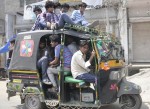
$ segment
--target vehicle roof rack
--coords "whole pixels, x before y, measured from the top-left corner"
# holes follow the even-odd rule
[[[96,28],[91,28],[79,25],[75,25],[67,24],[64,26],[64,29],[68,29],[78,31],[79,32],[83,32],[87,34],[93,34],[98,35],[99,34],[98,30],[94,29]]]

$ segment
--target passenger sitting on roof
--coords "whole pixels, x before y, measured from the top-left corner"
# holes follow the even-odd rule
[[[37,57],[38,59],[37,65],[40,70],[41,68],[42,76],[42,82],[48,84],[49,84],[49,79],[48,81],[47,72],[46,74],[48,66],[48,62],[50,59],[49,50],[46,46],[46,39],[43,37],[42,37],[39,44],[39,52]]]
[[[48,28],[46,29],[53,29],[53,23],[57,23],[59,21],[59,17],[55,14],[57,13],[54,13],[54,9],[55,5],[52,1],[47,1],[45,5],[46,11],[47,11],[46,16],[46,25],[44,25]]]
[[[43,27],[40,26],[39,21],[42,19],[43,15],[42,11],[39,7],[35,7],[33,11],[35,13],[36,17],[35,23],[34,24],[31,30],[34,31],[35,30],[39,30],[43,28]]]
[[[65,24],[66,23],[71,24],[75,24],[71,19],[66,13],[67,13],[70,7],[69,5],[65,3],[66,4],[62,4],[61,7],[59,18],[59,21],[55,22],[50,21],[50,17],[48,16],[46,16],[46,19],[48,19],[47,22],[47,26],[50,27],[51,27],[51,29],[63,28]]]
[[[33,11],[36,16],[36,17],[40,14],[42,13],[41,7],[40,9],[38,6],[35,6],[34,10]]]
[[[88,26],[88,22],[86,21],[84,16],[84,12],[87,6],[87,4],[83,2],[79,5],[79,10],[74,10],[71,17],[72,19],[75,23],[76,24],[78,24],[84,26]]]
[[[61,4],[59,2],[55,2],[54,5],[54,12],[58,17],[60,14]]]
[[[60,68],[59,66],[55,66],[59,64],[60,54],[61,49],[63,49],[63,57],[64,61],[63,65],[64,63],[64,71],[71,71],[70,67],[71,63],[72,54],[69,49],[65,46],[63,47],[65,48],[62,48],[62,45],[60,43],[60,37],[58,35],[54,35],[52,36],[51,37],[51,46],[54,47],[55,51],[55,56],[54,60],[49,63],[50,67],[47,69],[47,73],[49,78],[53,85],[53,86],[52,90],[55,91],[58,89],[58,86],[55,79],[54,75],[58,75],[59,70],[60,72]]]
[[[54,3],[51,1],[47,1],[45,4],[45,6],[46,12],[44,12],[37,16],[37,18],[33,27],[32,26],[32,31],[36,30],[51,29],[51,27],[50,23],[54,23],[58,22],[59,19],[57,15],[53,12],[54,10]]]
[[[77,24],[85,26],[87,26],[88,23],[84,20],[83,15],[82,16],[81,14],[79,19],[77,18],[72,20],[66,13],[67,13],[70,7],[69,5],[65,3],[66,4],[61,5],[60,16],[59,17],[59,21],[57,22],[51,22],[48,20],[47,25],[49,27],[51,27],[51,29],[58,29],[59,27],[59,29],[64,27],[65,24],[68,23],[66,24],[71,24],[72,25]],[[82,13],[85,9],[85,8],[80,8],[82,9]],[[50,19],[49,18],[48,15],[46,19]],[[80,20],[80,22],[77,22],[77,20]],[[77,15],[76,13],[75,16]]]
[[[95,51],[92,51],[91,55],[88,61],[87,62],[85,61],[86,55],[89,49],[89,45],[88,41],[84,40],[85,41],[81,41],[80,44],[79,48],[80,50],[75,53],[72,58],[71,63],[71,70],[73,77],[73,78],[81,80],[82,80],[86,81],[84,82],[95,83],[96,77],[94,74],[90,73],[89,74],[90,70],[88,67],[91,65],[91,62],[93,59],[95,55]]]

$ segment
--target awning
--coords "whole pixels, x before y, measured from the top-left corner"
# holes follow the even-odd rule
[[[0,47],[0,53],[5,53],[9,51],[10,41],[11,41],[16,38],[16,35],[12,36],[9,40],[4,46]]]
[[[5,53],[9,51],[10,42],[7,42],[5,45],[0,48],[0,53]]]

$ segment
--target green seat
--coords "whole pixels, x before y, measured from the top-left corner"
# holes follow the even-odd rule
[[[64,76],[68,76],[72,75],[72,73],[68,71],[64,71]]]
[[[68,83],[79,84],[80,94],[80,103],[82,100],[82,96],[81,92],[82,88],[81,85],[85,83],[83,80],[74,79],[72,76],[67,76],[69,75],[65,76],[65,83]],[[70,74],[68,72],[64,72],[64,76],[66,74]],[[72,74],[71,71],[70,73]]]
[[[82,80],[74,79],[72,76],[66,76],[65,78],[65,82],[70,83],[80,83],[85,81]]]

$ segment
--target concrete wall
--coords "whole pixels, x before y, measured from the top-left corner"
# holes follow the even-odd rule
[[[128,0],[127,9],[128,7],[128,15],[129,23],[128,21],[129,35],[129,39],[128,43],[129,47],[129,54],[128,52],[129,59],[129,63],[140,62],[150,62],[148,57],[146,60],[145,58],[146,58],[144,50],[146,50],[145,48],[149,47],[150,45],[150,44],[145,41],[148,41],[147,38],[149,34],[149,32],[145,24],[149,25],[150,23],[150,1],[148,0]],[[139,42],[144,42],[141,46]],[[149,51],[145,51],[148,53],[146,54],[150,54],[150,52]],[[144,48],[142,49],[141,47],[139,51],[139,46],[142,47]],[[140,50],[140,53],[136,53],[136,51],[139,52]],[[141,29],[136,29],[137,27]],[[145,35],[145,37],[142,36]]]
[[[22,12],[21,11],[23,12],[23,7],[20,7],[20,0],[12,0],[14,1],[10,0],[5,0],[5,13],[15,15],[17,11],[18,12]]]
[[[5,5],[5,0],[0,0],[0,47],[2,47],[5,43],[5,39],[4,41],[5,37],[4,38],[5,35],[5,7],[4,3]],[[0,68],[4,68],[5,62],[5,55],[4,54],[0,54]]]
[[[118,15],[119,27],[120,30],[119,33],[121,41],[121,42],[123,46],[124,51],[125,59],[126,64],[128,64],[128,32],[127,27],[128,29],[127,24],[127,9],[123,7],[121,7],[120,6]]]
[[[0,0],[0,19],[5,19],[5,13],[4,8],[5,10],[5,6],[4,3],[5,5],[5,0]]]
[[[19,3],[25,1],[23,0],[12,0],[14,1],[10,0],[5,0],[5,12],[8,14],[16,14],[16,12],[23,12],[23,6],[25,6],[21,4],[23,3]],[[26,0],[28,4],[33,3],[40,1],[42,0]],[[3,0],[1,0],[1,1],[2,1]]]
[[[4,30],[5,26],[5,10],[4,12],[5,7],[4,2],[5,4],[5,0],[0,0],[0,33],[2,36],[5,32],[5,28]]]
[[[23,18],[24,10],[23,12],[24,8],[24,0],[14,0],[12,3],[12,0],[5,0],[5,13],[7,14],[6,17],[6,22],[7,22],[6,26],[7,30],[11,30],[12,31],[7,31],[7,33],[5,34],[10,35],[7,37],[9,37],[13,34],[17,34],[19,32],[24,31],[28,31],[30,29],[34,22],[29,20],[24,20]],[[26,0],[26,3],[29,4],[41,1],[42,0]],[[21,14],[18,14],[19,13]]]

